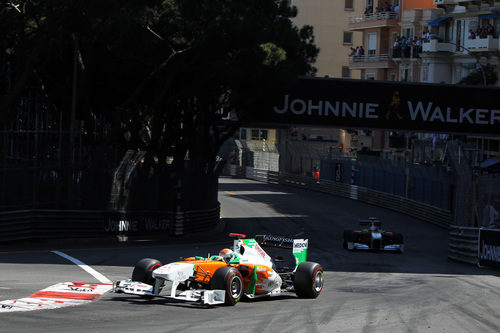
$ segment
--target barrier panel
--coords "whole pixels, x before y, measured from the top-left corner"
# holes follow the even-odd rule
[[[476,265],[478,262],[478,241],[479,229],[477,228],[457,226],[455,225],[450,225],[448,252],[448,258],[452,260]]]
[[[220,203],[215,208],[211,209],[179,212],[175,213],[167,211],[160,212],[156,211],[130,211],[126,212],[104,211],[51,210],[28,210],[4,212],[0,212],[0,243],[28,240],[45,239],[63,239],[94,238],[124,236],[140,236],[165,235],[182,236],[182,235],[208,231],[216,228],[219,222],[220,210]]]
[[[289,174],[280,173],[278,181],[282,184],[299,187],[352,199],[397,211],[420,219],[444,228],[448,228],[452,219],[450,211],[406,198],[362,187],[338,182],[322,180],[316,180],[312,178]]]
[[[500,268],[500,229],[495,229],[479,228],[478,251],[478,264],[480,267],[485,266],[489,266],[493,267]]]

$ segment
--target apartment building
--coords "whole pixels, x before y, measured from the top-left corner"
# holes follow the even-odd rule
[[[321,49],[315,65],[318,70],[317,76],[321,77],[326,76],[338,78],[342,77],[347,78],[359,78],[359,73],[356,72],[352,73],[349,66],[348,55],[352,52],[351,48],[355,48],[362,44],[362,34],[349,29],[347,18],[354,15],[360,15],[365,11],[364,0],[339,0],[335,1],[329,0],[293,0],[292,4],[298,8],[298,14],[294,21],[297,26],[310,25],[314,27],[315,43]]]
[[[422,62],[419,56],[422,40],[422,36],[427,30],[428,22],[438,17],[441,12],[433,2],[433,0],[363,0],[364,9],[362,13],[348,17],[348,24],[350,31],[362,33],[362,41],[363,51],[355,53],[349,56],[349,67],[354,72],[359,72],[358,76],[362,79],[419,82]],[[369,149],[383,155],[392,156],[400,154],[401,158],[405,158],[404,154],[409,142],[407,135],[395,132],[377,130],[370,133],[371,143]],[[359,133],[352,136],[353,149],[358,150],[366,148],[357,145]]]
[[[362,44],[362,36],[360,32],[351,31],[348,26],[348,17],[362,14],[365,9],[365,0],[291,0],[291,5],[296,6],[299,14],[293,19],[296,26],[310,25],[314,27],[315,44],[319,47],[320,51],[315,64],[318,77],[347,78],[360,78],[359,71],[352,71],[349,65],[349,55],[353,49]],[[304,127],[299,127],[286,130],[240,128],[239,138],[247,140],[249,145],[258,146],[267,146],[270,150],[279,141],[296,140],[307,142],[326,151],[333,146],[345,147],[345,152],[350,149],[349,133],[345,130],[330,128]],[[369,146],[370,140],[365,140],[366,146]]]
[[[421,75],[421,82],[457,84],[471,73],[480,73],[481,81],[477,83],[484,85],[493,83],[487,81],[487,77],[494,72],[500,78],[500,65],[499,61],[500,51],[500,1],[489,0],[485,1],[459,0],[433,0],[434,4],[441,10],[439,17],[429,23],[431,39],[423,45]],[[498,137],[467,136],[467,141],[474,144],[479,154],[479,159],[500,158],[500,141]],[[493,84],[500,87],[500,80]]]

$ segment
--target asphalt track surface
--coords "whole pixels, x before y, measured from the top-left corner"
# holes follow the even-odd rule
[[[135,262],[144,257],[158,258],[164,263],[177,260],[179,256],[214,254],[231,242],[226,236],[229,231],[252,234],[269,233],[283,235],[295,235],[309,239],[309,260],[319,262],[325,270],[325,288],[315,301],[288,296],[241,302],[233,307],[222,306],[204,307],[163,299],[146,300],[130,295],[107,293],[94,302],[75,307],[0,314],[0,332],[500,332],[500,272],[449,261],[447,257],[448,231],[431,224],[381,208],[334,196],[283,186],[260,183],[248,180],[221,178],[219,196],[224,224],[210,235],[197,235],[193,237],[158,241],[138,240],[125,243],[80,242],[46,243],[3,246],[0,250],[0,301],[26,297],[46,287],[65,281],[99,282],[95,277],[68,260],[50,251],[58,250],[85,263],[110,280],[129,279]],[[404,233],[406,250],[404,254],[362,252],[348,252],[342,248],[343,230],[354,228],[357,220],[370,216],[381,218],[384,229]]]

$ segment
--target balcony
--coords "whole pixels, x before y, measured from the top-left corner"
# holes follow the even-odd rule
[[[485,52],[498,51],[500,46],[499,43],[499,38],[495,38],[494,36],[487,36],[486,38],[482,38],[468,39],[464,40],[464,47],[465,49],[470,51],[471,52]]]
[[[422,46],[422,52],[427,53],[445,52],[450,53],[454,53],[456,50],[456,45],[452,43],[446,42],[442,42],[436,39],[432,39],[428,42],[424,42]]]
[[[361,30],[370,28],[385,27],[398,27],[399,17],[399,13],[393,12],[381,12],[373,14],[365,15],[365,14],[354,16],[348,18],[349,28],[351,30]]]
[[[433,0],[433,4],[436,5],[449,5],[458,4],[460,2],[464,2],[466,1],[454,0]]]
[[[353,56],[349,57],[349,64],[351,69],[370,69],[391,68],[395,68],[396,65],[389,54],[372,54],[374,55]]]

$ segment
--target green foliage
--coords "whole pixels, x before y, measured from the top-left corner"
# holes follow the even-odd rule
[[[0,41],[0,66],[11,66],[10,85],[0,84],[0,121],[6,122],[14,120],[19,99],[23,96],[24,88],[35,83],[43,90],[46,106],[56,113],[62,112],[66,128],[69,124],[74,84],[73,72],[76,63],[77,73],[76,81],[77,118],[83,120],[90,129],[96,126],[95,119],[101,117],[109,124],[107,141],[127,148],[148,150],[160,156],[172,156],[179,166],[183,163],[186,156],[197,163],[214,161],[218,148],[237,127],[231,126],[222,127],[216,123],[229,110],[241,115],[258,107],[265,107],[273,96],[283,91],[298,75],[315,74],[314,62],[318,53],[311,26],[297,28],[291,20],[298,11],[285,0],[278,6],[274,0],[88,0],[40,0],[29,1],[13,0],[0,4]]]
[[[458,84],[473,85],[483,85],[486,80],[486,85],[495,85],[498,80],[498,76],[496,71],[494,67],[488,64],[481,69],[477,69],[459,81]]]

